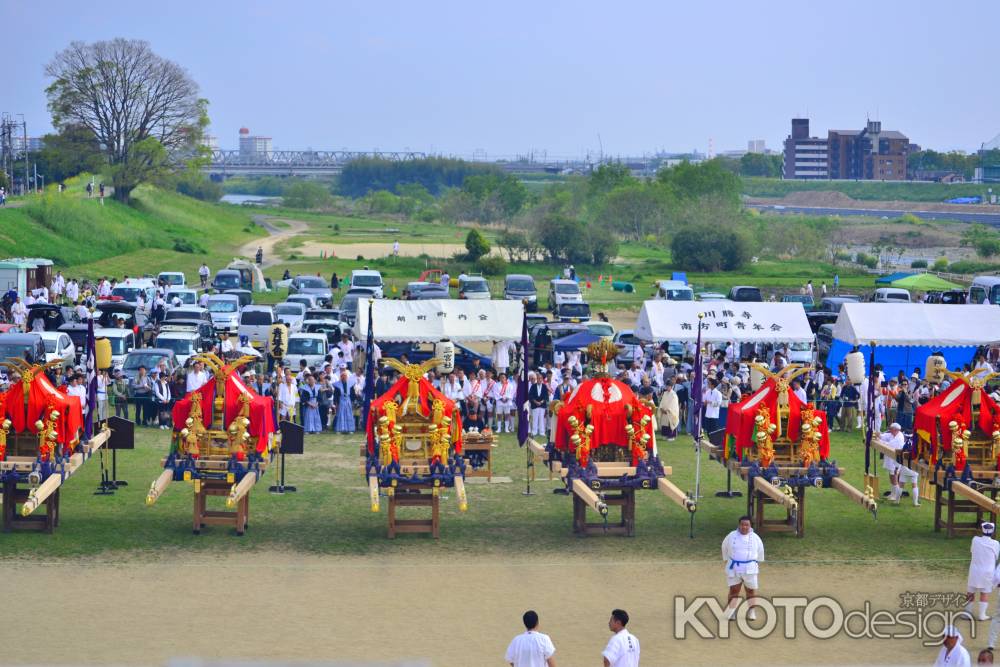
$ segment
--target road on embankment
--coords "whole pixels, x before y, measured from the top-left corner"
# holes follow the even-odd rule
[[[859,216],[879,218],[897,218],[905,214],[910,214],[922,219],[931,220],[954,221],[973,223],[979,223],[1000,228],[1000,213],[991,213],[948,211],[904,210],[900,209],[820,207],[792,205],[762,204],[750,203],[748,207],[767,212],[828,216]]]

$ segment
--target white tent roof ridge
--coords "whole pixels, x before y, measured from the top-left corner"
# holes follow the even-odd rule
[[[430,300],[399,300],[377,299],[372,304],[373,331],[375,340],[390,342],[438,342],[445,339],[459,343],[465,342],[518,341],[522,337],[523,305],[520,301],[508,300],[464,300],[452,299]],[[358,314],[354,330],[359,339],[367,341],[368,321],[368,301],[363,299],[359,301]]]
[[[1000,343],[1000,307],[995,305],[969,304],[964,305],[912,303],[894,304],[866,303],[844,303],[833,329],[834,338],[851,345],[858,345],[905,346],[956,347],[975,346]]]
[[[701,302],[690,301],[648,300],[643,303],[636,325],[635,334],[640,340],[686,342],[697,340],[700,313],[705,316],[700,320],[703,342],[732,342],[786,343],[811,342],[815,339],[801,303],[712,301]]]

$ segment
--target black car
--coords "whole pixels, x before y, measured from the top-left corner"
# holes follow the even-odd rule
[[[819,327],[825,324],[831,324],[835,323],[838,317],[838,313],[830,311],[814,311],[806,314],[807,319],[811,329],[814,334],[818,331]]]
[[[928,292],[926,302],[940,304],[963,304],[967,303],[967,292],[959,290],[949,290],[947,291],[936,291]]]
[[[66,333],[74,344],[76,360],[76,364],[80,362],[86,349],[86,343],[88,332],[88,325],[83,323],[75,322],[71,322],[61,325],[58,329],[58,331]]]
[[[590,331],[583,323],[557,322],[549,322],[534,326],[529,332],[529,355],[535,368],[541,367],[546,361],[553,361],[554,341],[572,334]]]
[[[99,302],[93,315],[96,317],[95,327],[110,328],[116,328],[118,319],[125,319],[125,327],[135,331],[138,339],[145,341],[151,328],[145,312],[134,303],[120,301],[116,302]]]
[[[232,294],[237,296],[239,300],[239,305],[240,309],[248,305],[253,305],[253,296],[251,290],[241,289],[228,289],[221,292],[224,294]]]
[[[27,331],[34,331],[34,320],[41,318],[45,331],[56,331],[64,324],[73,321],[72,309],[52,304],[33,304],[27,307],[28,312],[26,321]]]
[[[405,354],[409,363],[418,364],[432,358],[434,353],[434,345],[429,343],[379,343],[383,358],[393,358],[398,359]],[[462,368],[468,375],[476,368],[472,359],[479,359],[479,369],[492,369],[492,361],[490,357],[478,353],[460,344],[454,344],[455,350],[454,362],[455,368]]]
[[[18,334],[0,334],[0,360],[6,360],[12,358],[19,358],[34,364],[45,363],[45,347],[40,335],[36,333],[20,333]]]

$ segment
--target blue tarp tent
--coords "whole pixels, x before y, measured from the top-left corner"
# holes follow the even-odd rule
[[[566,336],[554,342],[554,349],[560,351],[569,351],[582,349],[602,339],[603,338],[588,331],[583,331]]]
[[[949,369],[958,370],[971,361],[977,348],[976,346],[951,347],[876,345],[876,363],[882,365],[886,378],[896,377],[899,371],[903,371],[908,378],[916,368],[920,368],[922,377],[927,358],[934,352],[942,352],[946,360]],[[848,353],[853,349],[853,345],[839,340],[834,340],[825,366],[835,371]],[[867,363],[871,349],[868,344],[858,348],[864,354]]]
[[[897,272],[876,278],[875,285],[889,285],[896,281],[916,274],[913,272]]]

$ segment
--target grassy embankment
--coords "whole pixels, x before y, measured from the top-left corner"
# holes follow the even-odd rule
[[[713,493],[726,487],[723,467],[706,459],[702,463],[702,498],[695,520],[695,539],[688,538],[689,515],[656,492],[638,492],[637,535],[629,540],[614,536],[579,539],[570,532],[572,504],[568,497],[550,493],[557,483],[548,481],[544,466],[538,466],[534,497],[523,498],[525,455],[511,435],[503,435],[494,456],[494,474],[514,480],[507,483],[468,483],[469,511],[461,514],[450,491],[442,504],[442,540],[410,537],[385,540],[386,502],[378,516],[370,511],[367,488],[358,469],[358,437],[323,435],[307,438],[305,456],[288,458],[287,482],[297,485],[300,492],[279,497],[266,493],[266,486],[273,483],[275,470],[269,471],[253,494],[250,530],[239,540],[227,529],[212,527],[197,537],[191,534],[191,486],[174,482],[153,508],[143,506],[148,485],[157,475],[169,438],[157,429],[137,429],[136,450],[118,453],[118,477],[131,483],[110,498],[91,494],[101,478],[96,458],[65,484],[61,500],[61,525],[53,536],[24,533],[5,535],[0,540],[0,558],[58,559],[99,556],[112,561],[146,553],[150,557],[196,553],[215,554],[272,549],[319,554],[383,557],[402,553],[414,558],[446,551],[452,555],[499,556],[512,553],[549,558],[567,551],[603,561],[700,560],[714,563],[718,558],[718,541],[745,509],[745,498],[719,499]],[[912,560],[921,566],[957,571],[968,566],[967,540],[950,540],[932,530],[933,504],[927,501],[917,510],[907,505],[882,507],[876,523],[869,514],[833,490],[810,489],[807,494],[807,534],[803,540],[787,535],[768,537],[768,561]],[[674,468],[674,481],[685,491],[693,489],[695,464],[689,438],[682,435],[673,443],[661,442],[661,457]],[[833,434],[833,451],[849,482],[860,488],[863,469],[862,436]]]
[[[964,183],[951,184],[924,182],[835,181],[809,181],[751,177],[743,177],[743,194],[754,197],[780,198],[794,192],[805,191],[824,191],[839,192],[857,200],[939,202],[958,197],[982,196],[986,200],[989,186],[984,184]]]

